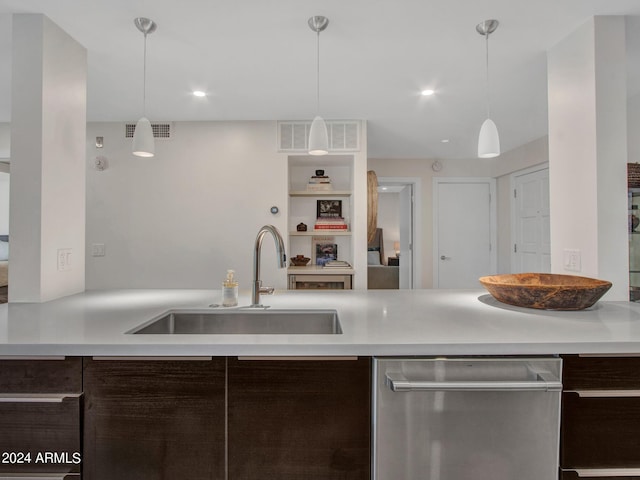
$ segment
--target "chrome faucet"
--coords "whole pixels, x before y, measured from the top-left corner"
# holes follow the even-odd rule
[[[271,233],[276,244],[276,248],[278,259],[278,267],[283,269],[286,265],[286,256],[284,242],[281,235],[275,227],[271,225],[264,225],[259,231],[255,240],[254,253],[254,267],[253,272],[252,299],[251,308],[258,308],[263,307],[260,303],[260,293],[271,294],[275,291],[273,287],[262,287],[260,277],[260,255],[263,237],[267,232]]]

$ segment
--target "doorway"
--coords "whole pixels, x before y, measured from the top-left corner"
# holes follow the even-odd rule
[[[434,288],[445,288],[454,289],[479,287],[478,277],[495,274],[497,269],[496,240],[496,183],[494,178],[457,178],[435,177],[433,181],[434,220],[433,281]]]
[[[384,229],[385,251],[391,255],[390,260],[399,266],[399,289],[416,289],[422,287],[421,277],[422,273],[421,268],[420,234],[421,230],[421,187],[420,178],[414,177],[378,177],[379,209],[378,226]],[[380,208],[385,195],[394,196],[393,201],[389,202],[392,210]]]

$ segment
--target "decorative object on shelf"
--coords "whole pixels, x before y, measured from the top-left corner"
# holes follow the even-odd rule
[[[498,131],[496,125],[490,117],[489,72],[489,35],[497,29],[499,22],[493,18],[482,22],[476,25],[476,31],[485,37],[486,41],[486,100],[487,118],[482,125],[480,130],[478,144],[478,158],[492,158],[500,155],[500,144]]]
[[[332,236],[313,236],[311,248],[312,254],[312,264],[322,266],[327,262],[331,260],[337,260],[338,247],[335,243],[335,238]]]
[[[317,35],[317,96],[316,115],[311,125],[309,133],[308,152],[311,155],[324,155],[328,154],[328,134],[325,122],[320,115],[320,33],[328,27],[329,20],[323,16],[314,16],[308,19],[308,25]]]
[[[333,187],[330,180],[329,176],[325,175],[324,170],[316,170],[315,175],[311,177],[307,185],[307,191],[332,191]]]
[[[368,171],[367,174],[367,242],[370,243],[374,240],[376,234],[377,228],[378,193],[378,183],[375,171]]]
[[[270,213],[274,214],[275,215],[279,213],[279,208],[276,206],[272,206],[270,209]]]
[[[323,265],[323,268],[330,269],[347,268],[347,269],[351,268],[351,267],[350,263],[342,260],[330,260]]]
[[[632,214],[629,217],[629,222],[630,232],[635,232],[637,227],[640,223],[640,220],[636,215]]]
[[[587,308],[596,303],[612,286],[612,282],[585,277],[570,275],[539,273],[521,273],[517,274],[506,274],[482,277],[478,280],[489,292],[492,296],[501,302],[515,306],[538,309],[559,310],[579,310]]]
[[[322,199],[317,201],[317,218],[342,218],[342,200],[334,200]]]
[[[296,226],[296,230],[299,232],[306,232],[307,230],[307,225],[301,222]]]
[[[157,24],[148,18],[139,17],[134,19],[134,23],[138,30],[144,34],[143,78],[143,115],[138,121],[135,128],[133,139],[133,154],[142,157],[153,157],[155,152],[155,147],[153,131],[150,121],[146,116],[146,65],[147,35],[153,33],[157,28]]]
[[[628,188],[640,188],[640,163],[628,163],[627,166]]]
[[[314,230],[335,230],[346,231],[348,230],[348,226],[345,220],[342,216],[342,200],[317,200],[317,218],[314,226]]]
[[[291,262],[293,266],[306,266],[309,262],[311,259],[301,254],[299,254],[294,257],[291,258]]]

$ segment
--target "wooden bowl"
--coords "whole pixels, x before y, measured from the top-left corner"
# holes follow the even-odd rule
[[[542,273],[521,273],[519,274],[507,274],[481,277],[478,281],[488,290],[491,295],[501,302],[516,306],[529,308],[555,310],[579,310],[587,308],[596,303],[612,286],[611,282],[579,276]]]
[[[309,263],[310,259],[311,258],[307,257],[295,256],[290,259],[292,264],[295,266],[305,266]]]

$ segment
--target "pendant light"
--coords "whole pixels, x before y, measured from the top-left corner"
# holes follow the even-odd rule
[[[486,91],[487,113],[487,118],[482,125],[480,130],[478,142],[478,158],[492,158],[500,155],[500,142],[497,128],[490,116],[489,87],[489,35],[495,31],[500,23],[496,20],[492,19],[479,23],[476,27],[476,31],[485,37],[486,41]]]
[[[328,154],[328,137],[327,128],[324,120],[320,115],[320,32],[326,29],[330,20],[323,16],[314,16],[308,19],[308,25],[313,31],[317,33],[317,96],[316,115],[311,125],[309,135],[308,154],[318,156]]]
[[[138,121],[135,128],[133,139],[133,154],[142,157],[153,157],[155,152],[155,145],[152,127],[150,122],[146,116],[146,49],[147,35],[154,32],[157,28],[157,24],[148,18],[140,17],[134,19],[134,23],[138,29],[144,34],[144,49],[143,72],[143,115]]]

